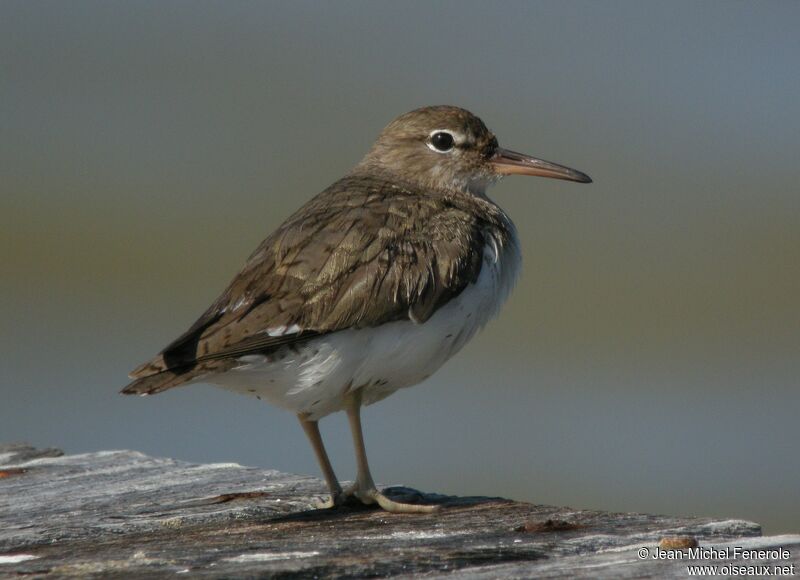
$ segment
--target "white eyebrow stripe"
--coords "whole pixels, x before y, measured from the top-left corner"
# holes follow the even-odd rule
[[[429,139],[436,133],[443,132],[453,136],[455,142],[459,144],[466,142],[466,136],[462,133],[448,129],[440,128],[439,129],[435,129],[431,131],[428,135]]]

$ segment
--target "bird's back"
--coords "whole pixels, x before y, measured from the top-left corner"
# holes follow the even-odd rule
[[[374,328],[387,323],[404,321],[423,326],[437,311],[478,281],[487,259],[487,247],[494,263],[507,262],[506,274],[517,269],[518,251],[513,226],[496,204],[465,192],[447,190],[426,192],[425,196],[392,176],[354,173],[340,180],[304,205],[262,242],[224,292],[190,328],[152,360],[130,373],[135,380],[122,391],[128,394],[150,394],[189,382],[224,374],[241,365],[242,357],[268,355],[285,348],[295,348],[318,338],[349,330]]]

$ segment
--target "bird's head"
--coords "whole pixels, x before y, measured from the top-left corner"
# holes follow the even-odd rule
[[[477,116],[461,108],[450,106],[432,106],[418,109],[402,115],[391,122],[381,133],[372,148],[358,166],[365,169],[387,172],[424,187],[465,190],[482,195],[488,185],[509,174],[540,176],[587,183],[592,180],[582,172],[527,155],[500,148],[494,135]]]

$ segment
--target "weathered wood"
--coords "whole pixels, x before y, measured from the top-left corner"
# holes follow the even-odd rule
[[[771,565],[798,564],[800,535],[762,538],[759,525],[744,521],[612,513],[535,505],[488,497],[455,497],[421,493],[405,488],[391,488],[390,495],[442,504],[442,509],[434,515],[393,515],[374,509],[350,507],[328,510],[314,510],[315,501],[324,496],[324,485],[315,478],[229,464],[197,465],[170,459],[154,458],[128,450],[61,456],[57,450],[38,450],[21,445],[0,447],[0,575],[29,574],[42,576],[161,577],[179,574],[210,577],[274,576],[286,577],[445,576],[458,569],[460,577],[477,578],[549,576],[592,577],[685,577],[688,561],[640,560],[636,550],[647,546],[653,554],[663,537],[692,536],[703,547],[787,548],[791,558],[767,562]],[[754,565],[759,562],[736,560],[737,565]],[[723,565],[724,559],[698,563]]]

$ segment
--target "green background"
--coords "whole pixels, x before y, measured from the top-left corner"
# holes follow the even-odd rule
[[[767,532],[798,531],[800,475],[800,299],[800,6],[795,2],[402,2],[5,2],[0,13],[0,441],[23,440],[76,452],[124,447],[194,461],[232,461],[303,473],[318,473],[310,448],[292,414],[207,386],[192,386],[147,399],[119,397],[127,372],[181,333],[220,292],[258,242],[298,206],[355,165],[385,123],[406,110],[429,104],[459,104],[481,116],[503,145],[584,170],[596,180],[589,186],[531,178],[508,178],[491,192],[519,228],[525,263],[520,282],[501,316],[440,372],[420,386],[399,393],[365,412],[367,444],[376,480],[447,493],[500,495],[542,503],[601,509],[749,518],[764,524]],[[322,423],[334,464],[344,480],[356,471],[345,421],[339,414]]]

